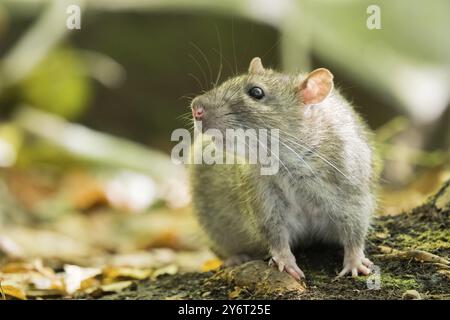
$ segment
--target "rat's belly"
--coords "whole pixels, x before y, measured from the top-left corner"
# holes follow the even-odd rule
[[[328,216],[316,209],[309,208],[306,210],[301,210],[290,212],[287,217],[287,221],[286,225],[288,229],[289,237],[291,243],[297,246],[308,246],[315,243],[340,243],[339,231]]]
[[[289,212],[286,212],[286,223],[291,243],[302,246],[307,246],[313,243],[319,242],[332,243],[340,243],[340,231],[333,220],[334,215],[333,210],[337,210],[339,201],[338,196],[332,191],[333,187],[322,184],[319,185],[315,182],[304,180],[302,187],[296,188],[284,188],[284,194],[287,200],[291,205]]]

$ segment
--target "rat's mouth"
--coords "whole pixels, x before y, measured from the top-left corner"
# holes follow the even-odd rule
[[[194,118],[194,127],[197,132],[200,133],[211,136],[215,136],[219,134],[225,136],[229,130],[230,131],[233,132],[234,130],[239,129],[234,126],[222,123],[219,125],[215,122],[211,121],[207,119],[203,119],[202,121],[196,121]]]

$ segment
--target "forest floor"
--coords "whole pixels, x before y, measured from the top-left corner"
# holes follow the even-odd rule
[[[314,247],[296,252],[298,263],[306,275],[306,280],[301,283],[269,266],[266,261],[252,261],[236,267],[220,268],[220,262],[198,239],[195,222],[190,210],[172,211],[162,208],[154,208],[150,214],[125,214],[120,210],[113,214],[110,208],[98,208],[102,199],[95,187],[77,175],[62,192],[53,193],[44,206],[37,206],[39,212],[53,212],[61,206],[62,194],[75,194],[72,190],[73,180],[83,187],[81,193],[73,199],[75,212],[65,213],[57,218],[50,216],[37,222],[0,226],[0,299],[239,299],[450,299],[450,181],[443,184],[442,188],[423,204],[399,214],[376,216],[366,246],[367,254],[376,266],[370,276],[335,278],[342,265],[343,249],[334,247]],[[24,184],[20,175],[13,178],[22,186],[18,199],[38,198],[36,190],[24,192],[23,186],[31,183]]]
[[[139,281],[132,287],[119,293],[103,296],[102,299],[322,299],[450,299],[450,266],[449,262],[450,252],[450,181],[441,190],[425,204],[410,211],[394,216],[376,217],[367,245],[367,251],[378,271],[367,277],[362,276],[357,278],[345,277],[334,280],[342,262],[342,250],[326,247],[315,247],[297,253],[297,259],[306,275],[306,282],[298,287],[288,275],[282,275],[262,262],[250,262],[243,266],[206,272],[195,272],[172,275],[163,275],[152,281]]]

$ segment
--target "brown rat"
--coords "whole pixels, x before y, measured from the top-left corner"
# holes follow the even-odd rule
[[[264,68],[259,58],[254,58],[250,64],[248,73],[230,79],[193,100],[191,105],[195,119],[201,121],[204,128],[215,128],[222,131],[228,128],[279,129],[279,158],[281,166],[275,175],[261,175],[257,167],[239,164],[204,164],[191,166],[191,179],[194,208],[201,224],[211,240],[212,249],[229,264],[238,263],[246,260],[271,258],[270,261],[297,279],[304,276],[292,252],[294,247],[317,242],[336,243],[342,245],[345,251],[343,266],[339,276],[349,273],[353,276],[368,274],[372,263],[364,256],[364,245],[371,218],[376,206],[375,188],[377,178],[374,153],[370,141],[370,131],[348,102],[338,93],[333,84],[333,75],[326,69],[318,69],[306,75],[287,75]]]

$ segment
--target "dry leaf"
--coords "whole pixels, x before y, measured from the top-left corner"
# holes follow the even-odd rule
[[[245,289],[244,289],[240,287],[235,287],[233,291],[228,294],[228,297],[231,299],[235,299],[239,297],[240,295]]]
[[[172,262],[175,260],[176,256],[175,251],[168,249],[156,249],[149,251],[141,251],[124,254],[119,254],[112,256],[107,257],[108,259],[100,262],[101,264],[120,267],[127,267],[144,269],[157,268]]]
[[[390,234],[386,232],[378,232],[374,233],[374,236],[379,239],[383,240],[389,238]]]
[[[27,297],[39,298],[46,297],[58,297],[64,295],[64,294],[65,293],[60,290],[54,290],[48,289],[50,290],[45,289],[47,290],[27,290],[26,293]]]
[[[158,269],[152,274],[152,278],[155,279],[159,276],[167,274],[169,275],[173,275],[177,273],[178,271],[178,266],[172,264],[159,269]]]
[[[103,292],[110,293],[116,293],[128,288],[132,286],[134,282],[130,281],[121,281],[119,282],[118,282],[110,284],[100,286],[100,287]]]
[[[131,281],[121,281],[119,282],[112,283],[110,284],[104,285],[86,290],[86,293],[93,296],[101,296],[102,294],[109,293],[117,293],[122,291],[133,286],[133,282]]]
[[[68,294],[72,294],[81,288],[82,282],[90,278],[92,278],[102,273],[100,268],[84,268],[74,265],[65,265],[64,268],[65,273],[64,276],[64,280],[65,290]]]
[[[0,270],[1,272],[6,273],[26,273],[35,270],[35,266],[33,264],[25,262],[10,262],[3,266]]]
[[[103,270],[103,274],[105,278],[109,279],[111,282],[118,278],[122,278],[138,280],[142,280],[148,278],[152,274],[153,270],[149,269],[144,269],[124,267],[105,267]]]
[[[172,295],[172,296],[165,297],[165,300],[181,300],[186,299],[186,294],[181,293],[181,294]]]
[[[440,270],[436,271],[440,274],[444,276],[450,281],[450,272],[449,270],[445,270],[441,269]]]
[[[222,265],[222,261],[220,259],[214,258],[216,259],[211,259],[207,261],[202,265],[201,270],[202,272],[206,272],[218,269]]]
[[[46,277],[40,274],[31,274],[29,280],[29,284],[30,284],[35,288],[33,289],[42,290],[55,290],[60,292],[60,294],[66,293],[65,292],[65,287],[63,282],[60,276]],[[28,295],[28,291],[27,289],[27,293]]]
[[[7,236],[20,246],[23,251],[25,257],[39,257],[43,259],[58,259],[58,261],[75,261],[84,257],[92,257],[99,251],[96,251],[82,238],[71,237],[54,231],[20,226],[13,226],[6,229],[0,227],[0,234]]]
[[[88,278],[90,279],[83,280],[80,285],[80,290],[84,291],[85,290],[94,287],[99,287],[97,286],[101,285],[101,281],[99,279],[93,278]]]
[[[2,289],[3,293],[7,296],[10,296],[19,299],[24,300],[28,299],[26,297],[25,291],[21,287],[13,285],[7,284],[2,283]]]

